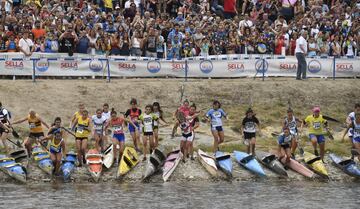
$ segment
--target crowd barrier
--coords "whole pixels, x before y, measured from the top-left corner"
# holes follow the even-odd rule
[[[110,81],[110,77],[179,77],[208,78],[212,77],[217,78],[276,76],[296,77],[297,61],[294,56],[246,55],[225,55],[202,57],[185,58],[180,60],[175,60],[148,58],[144,57],[92,56],[81,54],[75,54],[71,58],[64,54],[35,53],[30,57],[26,57],[21,53],[0,53],[0,75],[15,76],[32,76],[34,80],[38,76],[87,76],[96,77],[101,76],[105,77]],[[329,78],[344,77],[356,77],[360,76],[360,59],[357,57],[342,57],[338,58],[330,57],[315,57],[311,58],[306,58],[308,67],[308,77],[324,77]]]

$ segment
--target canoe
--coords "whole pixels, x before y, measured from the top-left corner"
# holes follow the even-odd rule
[[[104,152],[103,161],[104,166],[108,169],[111,168],[112,165],[114,161],[114,147],[112,143],[110,146],[108,146]]]
[[[218,169],[219,169],[223,172],[229,177],[232,177],[232,171],[233,167],[232,164],[231,155],[227,154],[224,154],[224,153],[220,151],[216,151],[215,153],[215,157]]]
[[[304,161],[308,167],[316,173],[320,175],[321,176],[328,178],[328,172],[325,166],[320,157],[316,156],[313,154],[308,152],[304,152],[303,155]]]
[[[21,182],[24,183],[26,182],[27,172],[26,168],[21,165],[22,164],[16,163],[14,158],[8,157],[4,155],[0,155],[0,170],[3,171],[3,172],[16,180]]]
[[[181,160],[181,159],[183,156],[183,155],[180,150],[175,150],[169,153],[168,154],[163,167],[163,178],[164,182],[166,182],[172,174],[178,165]]]
[[[329,155],[334,164],[339,168],[345,173],[353,177],[360,178],[360,166],[357,165],[354,160],[350,159],[343,159],[342,157],[338,156],[335,154],[332,153]]]
[[[43,171],[49,175],[52,175],[53,173],[54,168],[52,160],[51,161],[49,152],[45,151],[42,147],[38,146],[34,146],[33,149],[32,154],[33,158],[37,164],[38,167]]]
[[[27,152],[27,150],[23,148],[19,148],[21,149],[17,149],[10,152],[9,155],[10,157],[14,158],[17,163],[19,163],[27,169],[28,168],[29,160]]]
[[[62,160],[61,170],[63,174],[63,177],[64,181],[68,181],[69,180],[71,175],[75,169],[75,164],[77,160],[77,154],[73,152],[68,152],[70,153],[67,153],[63,161]]]
[[[87,166],[91,176],[95,182],[98,182],[100,178],[102,171],[103,162],[102,159],[102,154],[100,154],[98,150],[94,149],[90,149],[86,155],[85,154],[86,162]]]
[[[291,158],[289,164],[287,166],[294,171],[304,176],[309,178],[313,178],[315,176],[314,172],[310,170],[299,162]],[[287,159],[283,158],[279,161],[285,166],[286,160]]]
[[[163,153],[162,151],[157,148],[156,148],[151,155],[146,167],[145,174],[144,172],[143,180],[145,180],[149,178],[157,171],[162,167],[165,161],[166,157]]]
[[[120,160],[117,175],[118,178],[123,176],[136,166],[139,162],[139,158],[137,153],[135,149],[131,147],[125,147],[124,152]]]
[[[275,154],[267,153],[268,152],[257,151],[256,154],[256,156],[259,162],[272,171],[277,174],[281,176],[288,177],[288,175],[286,171],[281,163],[277,158]]]
[[[218,175],[218,169],[216,165],[215,159],[204,152],[200,149],[199,149],[197,153],[198,157],[199,160],[202,165],[213,177],[217,177]]]
[[[235,158],[236,160],[239,164],[253,173],[261,177],[265,177],[266,175],[264,171],[258,162],[255,158],[255,157],[244,152],[236,151],[234,151]]]

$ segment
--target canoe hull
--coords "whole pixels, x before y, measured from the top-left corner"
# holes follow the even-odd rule
[[[102,171],[103,162],[102,159],[102,155],[95,149],[90,149],[86,155],[85,157],[86,159],[88,170],[92,178],[95,182],[98,182],[100,178]]]
[[[207,171],[213,177],[218,177],[218,168],[217,168],[215,159],[204,152],[203,152],[200,148],[197,153],[198,157],[199,160],[201,164]]]
[[[144,172],[143,180],[147,180],[148,179],[157,171],[162,167],[165,161],[166,157],[163,153],[162,151],[157,148],[156,148],[151,155],[146,167],[145,174]]]
[[[114,158],[114,146],[112,143],[104,152],[104,156],[103,161],[104,165],[107,169],[111,168],[112,164],[113,166]]]
[[[139,158],[137,153],[135,149],[131,147],[125,147],[123,156],[121,158],[118,169],[117,176],[118,178],[123,176],[126,174],[136,166],[139,162]]]
[[[360,178],[360,167],[356,164],[354,160],[348,159],[343,159],[343,158],[332,153],[329,155],[334,164],[345,173],[350,176],[357,178]]]
[[[170,177],[175,170],[179,163],[183,155],[180,151],[181,150],[174,150],[168,154],[163,167],[163,179],[165,183]]]
[[[232,171],[233,167],[231,157],[232,156],[224,154],[223,152],[217,151],[215,154],[215,156],[218,168],[223,172],[229,177],[232,177]]]
[[[34,146],[32,156],[33,154],[33,158],[37,164],[40,169],[47,174],[51,176],[53,172],[54,169],[53,162],[51,161],[49,152],[45,151],[44,149],[39,146]]]
[[[320,175],[321,176],[329,178],[328,177],[328,172],[324,164],[320,158],[308,152],[304,152],[303,157],[304,157],[304,161],[308,167],[316,173]]]
[[[281,176],[288,177],[288,175],[286,171],[281,163],[276,157],[274,154],[258,151],[256,152],[258,161],[266,167],[275,173]]]
[[[77,159],[77,155],[74,153],[68,153],[65,158],[61,167],[61,170],[63,174],[63,177],[64,181],[69,181],[70,178],[75,168],[75,164]]]
[[[235,158],[238,163],[243,167],[247,169],[253,173],[259,176],[260,177],[266,177],[266,175],[264,171],[256,159],[254,158],[246,162],[244,162],[242,161],[250,156],[250,155],[244,152],[236,151],[234,151]]]
[[[12,178],[20,182],[25,183],[26,183],[27,173],[26,168],[24,167],[20,164],[15,162],[15,159],[10,157],[6,157],[5,155],[1,155],[0,158],[0,170]]]

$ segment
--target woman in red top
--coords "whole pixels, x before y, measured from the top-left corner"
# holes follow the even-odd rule
[[[280,34],[276,36],[275,43],[275,54],[277,55],[281,55],[282,47],[285,47],[285,40],[283,35],[281,34]]]
[[[140,142],[140,126],[138,120],[138,118],[141,114],[142,113],[140,109],[138,108],[137,107],[137,100],[133,98],[130,102],[131,108],[126,111],[125,116],[127,118],[133,122],[129,124],[128,128],[131,136],[133,140],[134,146],[137,152],[141,152],[139,148],[138,149],[138,145]]]
[[[189,101],[187,100],[185,100],[182,105],[178,108],[174,114],[174,118],[178,118],[177,117],[178,112],[182,112],[186,118],[189,115],[190,111]],[[177,129],[179,125],[179,121],[177,120],[176,119],[175,125],[174,125],[171,137],[173,138],[174,137],[176,132],[177,132]]]
[[[112,142],[114,146],[114,161],[117,163],[114,165],[117,165],[122,156],[124,150],[125,140],[124,129],[125,125],[125,121],[130,123],[131,125],[135,126],[135,124],[130,120],[125,119],[123,116],[117,117],[117,112],[112,107],[111,114],[111,118],[108,122],[105,127],[105,132],[107,132],[108,128],[111,128],[112,132]],[[119,150],[119,154],[117,154],[117,146],[118,144],[120,148]]]

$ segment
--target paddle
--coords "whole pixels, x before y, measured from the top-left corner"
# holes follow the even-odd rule
[[[20,142],[18,140],[16,143],[8,138],[5,138],[13,144],[20,148],[22,148],[22,146]]]
[[[69,130],[64,127],[61,127],[61,129],[65,130],[67,132],[71,135],[76,138],[75,134],[73,133]]]
[[[343,123],[341,122],[340,121],[329,116],[323,115],[323,118],[329,121],[335,122],[338,123]]]
[[[12,135],[16,138],[18,138],[16,139],[20,138],[19,134],[15,131],[13,127],[11,127],[12,131]]]
[[[360,155],[359,151],[356,149],[351,149],[351,153],[353,156],[357,156]]]

